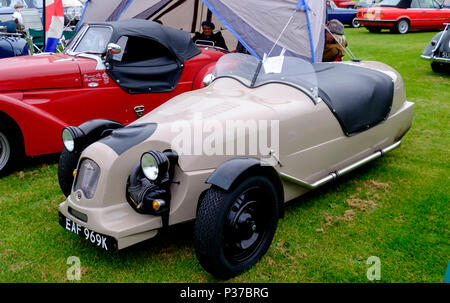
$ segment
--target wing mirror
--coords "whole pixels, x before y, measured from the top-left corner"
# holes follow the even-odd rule
[[[107,50],[108,54],[112,55],[116,55],[120,54],[122,50],[121,51],[121,46],[117,44],[113,43],[109,43],[107,47]]]

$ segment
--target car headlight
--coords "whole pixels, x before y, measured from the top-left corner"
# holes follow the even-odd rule
[[[215,76],[212,74],[208,74],[204,77],[203,82],[202,80],[204,86],[208,86],[215,80]]]
[[[143,173],[145,177],[151,181],[155,181],[162,178],[166,176],[169,168],[169,160],[165,154],[157,151],[150,151],[143,154],[141,158],[141,168]]]
[[[64,145],[66,149],[70,152],[76,151],[77,147],[77,146],[81,146],[81,141],[83,140],[84,134],[81,129],[77,127],[71,126],[64,128],[62,132],[62,140]]]
[[[99,179],[100,173],[100,168],[97,163],[89,159],[83,159],[80,164],[78,171],[74,188],[74,191],[81,190],[87,199],[91,199],[94,196]]]

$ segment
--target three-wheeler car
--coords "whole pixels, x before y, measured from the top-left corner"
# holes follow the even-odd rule
[[[299,58],[282,56],[262,62],[249,55],[228,53],[219,60],[206,88],[179,95],[126,127],[108,130],[108,121],[90,120],[91,125],[105,125],[106,131],[87,134],[83,129],[89,126],[64,128],[62,135],[64,144],[69,151],[81,153],[71,193],[59,208],[59,223],[65,229],[108,251],[116,251],[151,238],[169,226],[195,220],[194,237],[195,251],[200,263],[207,271],[220,278],[229,278],[239,274],[254,265],[269,248],[285,203],[395,149],[412,124],[414,104],[406,100],[405,89],[401,76],[391,67],[378,62],[309,63]],[[87,148],[82,142],[93,142]]]

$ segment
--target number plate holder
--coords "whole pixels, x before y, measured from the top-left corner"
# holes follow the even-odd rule
[[[81,225],[66,217],[61,213],[59,211],[59,223],[64,229],[77,235],[92,243],[94,245],[103,249],[107,251],[114,252],[118,250],[118,244],[116,239],[112,237],[101,234],[91,230]]]

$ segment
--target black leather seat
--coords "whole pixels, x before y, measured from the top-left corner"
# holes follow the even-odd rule
[[[375,126],[385,120],[389,115],[392,106],[394,90],[394,84],[392,78],[385,73],[374,70],[346,64],[326,63],[316,63],[314,67],[316,71],[320,96],[333,113],[339,122],[344,132],[347,136],[351,136]]]

